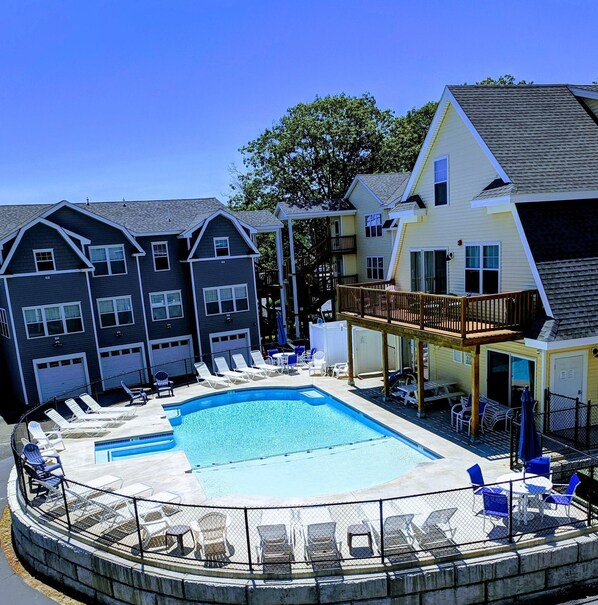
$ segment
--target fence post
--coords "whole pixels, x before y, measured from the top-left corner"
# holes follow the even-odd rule
[[[379,501],[379,510],[380,524],[379,522],[380,528],[380,543],[381,563],[383,566],[385,555],[385,550],[383,526],[383,501],[381,498]]]
[[[587,522],[588,526],[591,526],[592,520],[592,506],[593,494],[594,472],[594,466],[592,465],[589,472],[589,481],[587,498],[588,502],[587,518]]]
[[[513,542],[513,489],[513,483],[514,482],[510,481],[509,498],[509,519],[508,538],[508,542],[511,543]]]
[[[513,470],[515,465],[514,444],[515,421],[511,421],[510,426],[510,469]]]
[[[184,358],[185,372],[185,374],[186,386],[189,387],[189,375],[187,362],[187,358]]]
[[[65,513],[67,522],[68,530],[71,531],[71,523],[67,500],[66,495],[64,483],[65,483],[64,478],[63,477],[61,481],[60,482],[63,499],[64,504],[65,508]]]
[[[592,418],[591,409],[592,402],[588,399],[587,406],[586,416],[585,439],[586,449],[589,449],[590,445],[590,430]]]
[[[364,316],[364,310],[365,294],[363,288],[360,288],[360,315],[362,319]]]
[[[544,421],[543,432],[548,434],[550,422],[549,421],[550,414],[551,400],[550,390],[547,387],[545,390],[545,396],[544,400],[545,404],[544,413]]]
[[[575,416],[574,435],[574,439],[575,447],[577,448],[579,444],[579,406],[580,402],[579,401],[579,397],[576,397],[575,402]]]
[[[143,545],[142,541],[141,530],[138,513],[137,498],[133,496],[133,504],[135,516],[135,520],[138,539],[139,549],[140,558],[143,559],[144,557]]]
[[[248,516],[248,511],[246,506],[244,509],[244,514],[245,528],[247,545],[249,572],[253,574],[253,566],[251,552],[251,546],[249,529]]]

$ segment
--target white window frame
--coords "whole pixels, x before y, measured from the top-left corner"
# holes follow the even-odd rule
[[[474,294],[485,294],[483,291],[483,271],[495,271],[498,273],[497,284],[498,284],[497,293],[501,292],[501,275],[502,271],[501,267],[502,263],[502,251],[500,242],[465,242],[464,245],[465,249],[464,272],[463,276],[464,280],[464,290],[469,293]],[[483,251],[484,246],[498,246],[498,269],[484,268],[483,263],[484,258]],[[466,272],[469,270],[477,270],[479,277],[478,284],[479,288],[478,292],[468,292],[466,289]],[[479,247],[480,268],[467,268],[467,247]]]
[[[106,254],[106,260],[108,269],[108,273],[104,275],[96,275],[94,270],[93,274],[92,272],[93,277],[99,278],[100,277],[106,277],[114,275],[128,275],[128,269],[124,245],[122,244],[109,244],[111,245],[95,246],[89,246],[89,252],[90,262],[94,265],[93,260],[91,260],[91,251],[93,250],[104,249]],[[113,273],[111,263],[108,250],[111,248],[121,248],[123,253],[123,260],[125,269],[123,273]]]
[[[211,316],[224,315],[236,313],[241,313],[250,311],[249,289],[247,283],[243,284],[237,284],[203,289],[204,309],[206,316]],[[206,291],[216,291],[217,293],[219,311],[216,313],[208,313],[207,306],[208,302],[206,299]],[[231,289],[232,293],[233,311],[222,311],[222,307],[221,290],[225,289]],[[243,309],[237,310],[237,300],[235,296],[235,288],[241,288],[241,286],[245,288],[247,304],[247,309]],[[217,301],[209,301],[213,303]]]
[[[113,328],[118,326],[133,325],[135,322],[134,318],[134,314],[132,302],[132,297],[128,295],[123,296],[100,298],[96,299],[100,328]],[[104,326],[102,322],[102,313],[100,307],[100,303],[109,301],[112,302],[113,310],[116,322],[114,325],[108,326]],[[126,323],[120,323],[118,316],[117,301],[123,299],[128,299],[131,309],[131,321]]]
[[[41,306],[23,307],[22,310],[24,323],[27,336],[27,340],[33,340],[41,338],[48,338],[57,337],[65,335],[76,334],[85,332],[85,329],[80,301],[75,301],[69,302]],[[31,310],[41,310],[42,322],[44,329],[44,334],[39,336],[30,336],[27,327],[26,311]],[[45,310],[51,308],[60,308],[60,319],[62,322],[65,332],[49,334],[48,331]],[[64,307],[77,305],[79,309],[79,318],[81,322],[81,330],[74,332],[70,332],[66,331],[66,323],[67,319],[64,314]],[[50,320],[54,322],[58,320]]]
[[[156,322],[163,321],[170,321],[184,318],[184,308],[181,290],[174,290],[172,291],[167,291],[153,292],[149,293],[149,299],[152,318],[152,321]],[[168,296],[173,294],[178,294],[179,298],[179,304],[181,308],[181,316],[170,317],[170,306],[167,304]],[[155,308],[162,308],[163,306],[166,310],[166,317],[164,318],[156,319],[153,312]],[[156,296],[161,294],[164,298],[164,304],[159,305],[152,302],[152,296]]]
[[[166,241],[157,241],[152,243],[152,253],[154,269],[155,272],[168,271],[170,270],[170,264],[168,242]],[[161,259],[166,258],[167,264],[167,268],[163,269],[158,269],[156,265],[156,257]],[[165,246],[166,250],[166,254],[156,254],[156,246]]]
[[[214,237],[213,239],[214,251],[214,257],[217,258],[223,258],[230,257],[230,245],[229,238],[228,236],[224,236],[222,237]],[[222,241],[226,240],[226,244],[227,254],[225,255],[218,255],[218,250],[216,242],[219,240]]]
[[[0,308],[0,335],[6,338],[10,338],[10,330],[9,328],[7,312],[5,308]]]
[[[34,259],[36,270],[36,272],[40,273],[55,272],[56,270],[56,266],[54,254],[53,249],[34,249],[33,252]],[[37,256],[38,253],[50,253],[53,269],[39,269],[38,263],[39,263]],[[47,260],[43,260],[40,262],[50,262]]]
[[[384,280],[384,256],[366,256],[366,278],[371,280],[378,281]],[[382,268],[378,267],[368,266],[370,263],[368,262],[374,259],[378,260],[376,261],[382,260]],[[380,277],[373,277],[374,269],[376,272],[380,271]],[[372,276],[370,276],[369,272],[372,272]]]
[[[452,356],[453,354],[453,362],[456,363],[461,364],[463,361],[463,353],[461,350],[453,349]]]
[[[420,253],[419,274],[419,289],[410,291],[427,293],[426,287],[425,260],[425,252],[431,252],[433,253],[440,252],[444,253],[445,257],[448,255],[448,249],[441,247],[427,247],[425,248],[413,248],[409,250],[410,262],[409,268],[410,272],[410,281],[411,287],[413,287],[412,278],[411,276],[413,271],[411,253]],[[447,266],[446,273],[446,281],[447,293],[449,290],[449,271]],[[435,273],[433,279],[436,281],[437,277]]]
[[[365,237],[368,238],[382,237],[383,234],[382,229],[383,220],[382,222],[382,213],[371,213],[364,216],[365,233]],[[368,219],[371,217],[378,217],[379,223],[372,225],[368,225]]]
[[[450,205],[450,190],[449,167],[449,155],[445,155],[435,158],[433,164],[433,189],[434,207],[445,207]],[[436,184],[446,183],[446,204],[438,204],[436,197]],[[441,161],[446,161],[446,180],[436,180],[436,164]]]

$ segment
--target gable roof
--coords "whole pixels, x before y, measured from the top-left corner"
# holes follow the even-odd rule
[[[285,219],[290,218],[296,219],[307,218],[315,218],[321,216],[326,216],[342,214],[355,214],[356,210],[354,206],[345,198],[340,200],[325,200],[317,202],[279,202],[276,207],[275,212],[275,216]]]
[[[401,173],[360,174],[354,179],[344,198],[349,198],[354,188],[360,182],[375,196],[382,205],[389,205],[401,198],[411,174],[410,172],[403,172]]]
[[[545,336],[551,340],[563,340],[598,336],[598,211],[598,199],[560,202],[539,202],[531,204],[517,204],[517,211],[553,316],[557,323]]]
[[[575,88],[598,91],[597,86],[541,85],[507,86],[465,86],[447,86],[451,94],[508,177],[505,181],[516,185],[518,195],[581,191],[598,191],[598,125],[594,116],[571,90]]]
[[[46,210],[52,207],[52,204],[24,204],[20,205],[0,205],[0,240],[3,240],[12,235],[16,235],[19,229],[35,219],[41,217]]]

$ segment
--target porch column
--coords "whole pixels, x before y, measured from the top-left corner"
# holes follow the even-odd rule
[[[278,280],[280,287],[280,300],[283,323],[286,327],[286,299],[285,290],[283,282],[284,281],[283,258],[283,251],[282,228],[276,231],[276,254],[277,258]]]
[[[425,410],[424,393],[425,392],[424,385],[425,380],[424,373],[424,343],[418,339],[417,341],[417,374],[418,396],[418,418],[426,418]]]
[[[293,310],[295,330],[295,337],[299,338],[300,334],[299,313],[299,309],[297,291],[297,284],[295,260],[294,241],[292,223],[292,219],[288,218],[288,224],[289,240],[290,252],[291,274],[293,294]]]
[[[480,350],[478,345],[471,352],[472,360],[471,373],[471,394],[472,398],[471,419],[471,439],[473,440],[478,436],[479,422],[479,372],[479,354]]]
[[[347,320],[347,343],[348,351],[347,355],[348,363],[348,384],[351,386],[355,386],[354,379],[353,348],[352,335],[352,331],[353,325]]]
[[[389,371],[388,354],[388,336],[386,331],[382,331],[382,351],[383,373],[383,383],[384,401],[388,401],[390,397],[388,375]]]

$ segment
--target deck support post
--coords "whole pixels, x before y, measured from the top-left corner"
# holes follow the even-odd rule
[[[284,282],[284,275],[283,260],[284,254],[283,250],[282,227],[276,231],[276,253],[277,259],[278,281],[280,288],[280,303],[283,325],[287,326],[286,319],[287,321],[286,296]]]
[[[479,384],[479,359],[480,349],[477,345],[471,353],[472,358],[471,375],[471,426],[470,437],[472,441],[476,439],[479,429],[480,418],[479,413],[479,399],[480,395]]]
[[[353,344],[352,340],[353,332],[352,330],[353,326],[348,320],[347,323],[347,346],[348,350],[347,354],[348,364],[348,386],[355,386],[354,377],[353,350]]]
[[[423,340],[416,340],[417,346],[417,384],[418,388],[417,392],[418,400],[418,418],[426,418],[424,402],[424,384],[425,380],[424,373],[424,345]]]
[[[296,268],[295,255],[293,229],[291,217],[288,221],[289,245],[290,251],[291,275],[291,279],[293,295],[293,314],[294,318],[293,320],[295,328],[295,337],[299,339],[300,333],[299,310],[297,283]]]
[[[390,399],[389,380],[389,371],[388,348],[388,335],[386,331],[382,331],[382,351],[383,373],[383,385],[384,401],[388,401]]]

